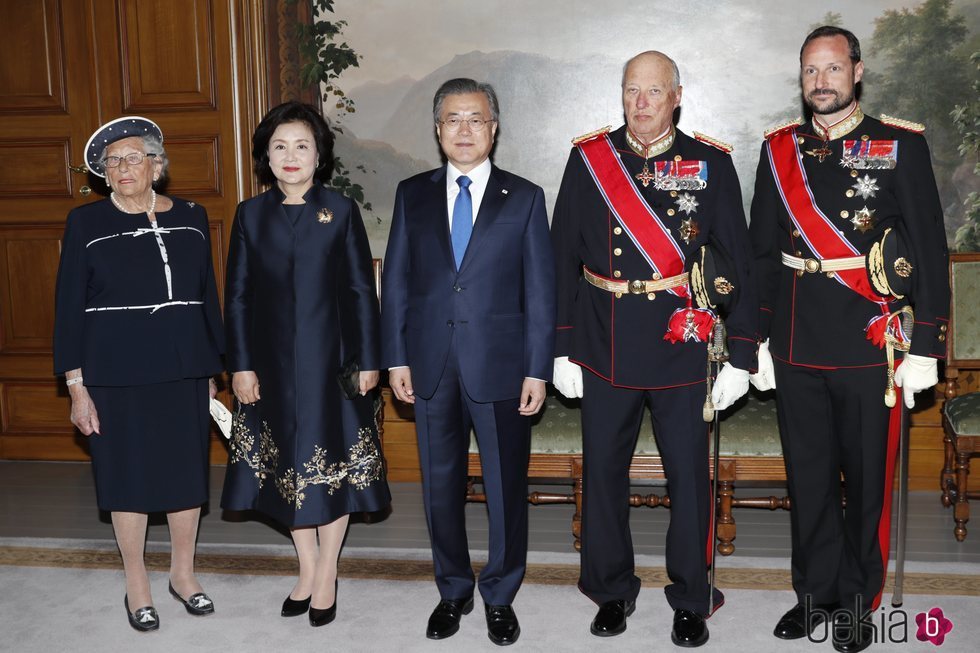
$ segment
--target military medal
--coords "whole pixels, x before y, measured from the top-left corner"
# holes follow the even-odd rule
[[[702,190],[707,187],[708,170],[706,161],[688,160],[655,161],[655,177],[653,181],[655,189],[662,191],[691,191]]]
[[[645,188],[649,186],[649,183],[655,179],[655,175],[650,172],[647,161],[645,160],[641,172],[636,175],[635,174],[635,178],[642,183]]]
[[[893,169],[897,166],[898,150],[898,141],[892,140],[844,140],[843,145],[843,155],[839,165],[843,167],[853,169]]]
[[[333,218],[333,212],[325,208],[321,208],[317,213],[317,218],[318,222],[325,224],[330,223]]]
[[[877,180],[866,173],[863,178],[855,178],[855,182],[852,186],[856,194],[861,196],[865,200],[875,197],[876,193],[880,188],[877,184]]]
[[[695,196],[689,193],[685,192],[678,196],[675,200],[679,210],[689,215],[697,210],[698,203]]]
[[[851,222],[855,230],[864,233],[872,229],[873,227],[873,216],[875,212],[875,209],[870,209],[866,206],[861,209],[854,212]]]
[[[805,151],[806,154],[813,156],[821,163],[829,156],[834,152],[828,147],[827,141],[824,141],[821,147],[810,150]]]
[[[682,219],[678,232],[686,244],[691,244],[696,239],[700,232],[699,225],[691,218],[690,217]]]

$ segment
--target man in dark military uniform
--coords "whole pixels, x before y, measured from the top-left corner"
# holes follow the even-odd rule
[[[555,386],[566,397],[582,397],[584,492],[580,589],[601,607],[590,629],[598,637],[620,634],[634,609],[641,582],[635,575],[629,520],[629,468],[645,405],[649,405],[666,472],[671,503],[671,524],[667,534],[666,563],[671,582],[664,590],[675,613],[672,640],[680,646],[699,646],[709,638],[704,618],[723,601],[719,591],[711,602],[707,577],[708,536],[714,511],[709,482],[707,432],[702,414],[706,387],[706,339],[714,316],[692,307],[685,266],[686,258],[709,241],[733,260],[734,278],[718,280],[745,291],[727,321],[731,361],[722,369],[714,389],[715,407],[724,408],[746,392],[756,346],[756,307],[749,275],[751,257],[739,183],[726,145],[695,133],[695,139],[674,128],[673,116],[682,94],[676,63],[660,52],[645,52],[629,60],[623,71],[623,104],[627,125],[610,132],[607,128],[575,140],[559,191],[552,226],[557,269],[558,303]]]
[[[922,126],[884,117],[879,121],[863,114],[854,94],[863,73],[859,43],[852,33],[836,27],[820,27],[808,36],[801,51],[801,82],[804,100],[814,114],[810,122],[797,121],[769,131],[762,148],[751,212],[750,233],[755,254],[760,306],[760,336],[768,340],[759,351],[759,373],[751,378],[760,389],[777,388],[778,419],[792,503],[792,576],[799,603],[782,617],[773,634],[782,639],[803,638],[835,611],[834,646],[839,651],[862,651],[873,639],[870,625],[854,622],[879,606],[888,560],[890,501],[900,408],[888,409],[883,398],[890,376],[885,340],[909,350],[893,379],[911,408],[914,394],[937,383],[936,360],[944,356],[948,304],[947,255],[942,212]],[[884,238],[904,242],[909,251],[870,276],[865,270],[865,255]],[[893,313],[910,302],[914,309],[914,328],[910,335]],[[890,294],[885,276],[905,282],[909,290]],[[847,510],[841,509],[840,474],[844,475]]]

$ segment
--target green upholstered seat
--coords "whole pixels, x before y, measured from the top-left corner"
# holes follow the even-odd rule
[[[775,401],[772,393],[759,394],[754,391],[723,413],[721,423],[721,439],[720,456],[765,456],[778,457],[782,455],[776,418]],[[543,454],[581,454],[581,426],[579,402],[548,393],[545,407],[540,415],[535,417],[532,427],[531,453]],[[636,455],[658,455],[650,413],[646,410],[635,450]],[[471,438],[470,452],[477,452],[475,438]]]
[[[980,436],[980,391],[956,397],[947,401],[944,407],[944,413],[955,436]]]

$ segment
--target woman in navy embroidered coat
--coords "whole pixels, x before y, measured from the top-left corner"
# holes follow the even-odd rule
[[[253,136],[253,156],[259,178],[273,186],[268,191],[239,205],[233,227],[228,264],[225,315],[229,345],[227,361],[239,406],[234,419],[231,450],[222,506],[231,510],[258,509],[289,528],[300,560],[299,579],[282,606],[282,616],[299,616],[309,609],[311,625],[320,626],[334,619],[336,604],[337,561],[351,512],[382,510],[390,501],[374,413],[379,364],[379,322],[377,298],[366,231],[355,203],[317,183],[331,179],[333,134],[313,106],[290,102],[270,110]],[[348,400],[337,381],[341,368],[351,360],[358,365],[358,394]]]

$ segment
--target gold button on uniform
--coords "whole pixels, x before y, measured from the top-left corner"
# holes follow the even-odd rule
[[[616,291],[615,296],[617,299],[622,297],[623,293],[621,292],[617,292]]]
[[[827,272],[826,275],[828,278],[832,279],[836,276],[835,273],[836,272],[831,271],[829,272]]]
[[[675,215],[676,211],[672,208],[667,210],[667,214],[668,216],[672,216]]]
[[[683,160],[682,159],[681,155],[675,155],[674,160],[679,162],[679,161]]]
[[[616,278],[620,278],[621,276],[621,271],[617,270],[616,269],[613,273],[613,276]]]
[[[861,138],[862,141],[866,141],[869,140],[869,136],[865,134],[866,135],[862,135]]]
[[[945,335],[941,334],[938,336],[938,340],[941,342],[945,341]]]
[[[662,278],[660,273],[654,273],[652,277],[655,280],[659,280]]]
[[[671,191],[670,194],[671,197],[676,197],[678,196],[678,192],[676,191]]]
[[[803,137],[798,137],[798,144],[800,144],[800,145],[804,144],[805,140]]]
[[[655,299],[655,293],[651,293],[653,292],[647,294],[647,299],[652,301],[653,300]]]
[[[845,193],[845,195],[849,198],[853,197],[855,195],[855,191],[852,189],[848,189]]]
[[[854,178],[858,177],[859,176],[859,172],[856,170],[851,169],[850,176]]]
[[[617,227],[614,228],[613,233],[616,235],[621,235],[622,233],[622,228],[617,226]]]
[[[946,332],[947,330],[947,325],[943,324],[945,325],[940,325],[939,330],[942,332]]]
[[[613,251],[613,252],[615,256],[619,256],[623,253],[622,252],[621,248],[615,248]]]
[[[795,228],[792,232],[792,236],[795,237],[800,237],[800,232],[796,229]]]
[[[849,216],[849,212],[846,210],[842,210],[840,213],[840,217],[843,218],[848,218]]]

